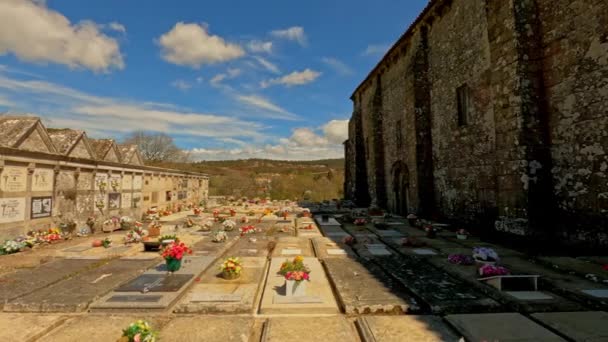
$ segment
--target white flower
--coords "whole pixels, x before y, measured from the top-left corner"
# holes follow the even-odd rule
[[[225,220],[222,224],[225,230],[230,231],[228,230],[233,230],[236,226],[236,222],[235,222],[231,220]]]

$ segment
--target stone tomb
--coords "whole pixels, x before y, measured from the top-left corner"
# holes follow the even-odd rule
[[[272,255],[273,257],[277,257],[290,259],[298,255],[311,257],[314,256],[314,253],[311,246],[310,240],[305,238],[289,237],[281,237],[277,239],[277,243]]]
[[[137,276],[157,261],[151,260],[125,260],[115,259],[95,268],[84,271],[70,278],[66,279],[14,300],[5,305],[5,311],[39,311],[72,312],[84,311],[95,299],[123,283]]]
[[[254,319],[249,317],[225,317],[203,316],[194,316],[192,317],[177,317],[171,320],[160,332],[158,340],[163,341],[197,342],[204,341],[238,342],[249,341],[254,327]]]
[[[564,312],[538,313],[532,314],[533,317],[544,324],[556,330],[575,341],[608,341],[608,335],[608,313],[604,312],[595,311],[593,312]]]
[[[246,313],[253,314],[265,275],[267,258],[257,257],[241,257],[243,265],[243,270],[241,275],[238,279],[229,280],[223,279],[219,270],[220,265],[224,260],[220,259],[200,277],[200,281],[195,282],[194,286],[187,292],[181,302],[175,307],[174,312],[181,313],[226,314],[244,314]]]
[[[420,341],[431,342],[458,341],[460,336],[444,323],[440,317],[434,316],[414,316],[408,315],[406,316],[366,316],[357,319],[356,323],[362,337],[363,342],[374,342],[378,341],[387,342]]]
[[[293,318],[277,317],[268,319],[264,325],[261,342],[285,341],[294,336],[300,342],[315,342],[319,341],[346,342],[358,341],[358,337],[354,327],[348,320],[340,316],[332,317],[301,317]]]
[[[363,259],[331,258],[323,261],[327,271],[328,277],[336,290],[338,299],[343,310],[347,315],[360,314],[400,314],[416,312],[419,308],[414,299],[407,295],[403,285],[389,277],[376,265]]]
[[[276,239],[257,233],[248,235],[242,237],[223,254],[226,257],[266,257],[268,254],[269,243],[270,243]]]
[[[312,239],[313,247],[318,258],[322,259],[329,258],[355,258],[355,255],[351,248],[347,246],[341,242],[335,242],[334,240],[324,237],[318,237]]]
[[[340,222],[338,222],[335,218],[330,215],[315,215],[314,218],[318,225],[322,227],[331,226],[341,226]]]
[[[260,314],[315,314],[338,313],[338,307],[334,298],[332,290],[323,268],[317,258],[307,257],[303,261],[311,270],[310,276],[311,280],[306,283],[306,296],[300,297],[289,297],[285,296],[285,278],[277,273],[285,259],[281,257],[272,258],[260,308]]]
[[[298,223],[297,228],[297,236],[306,237],[317,237],[322,235],[319,229],[315,223],[314,222],[310,222],[308,223],[304,222],[302,223]]]
[[[137,310],[143,309],[154,310],[161,310],[166,308],[173,304],[180,296],[194,281],[197,276],[209,267],[215,258],[207,256],[185,256],[182,262],[182,267],[177,271],[172,274],[168,274],[164,261],[149,269],[141,276],[105,295],[91,306],[91,310],[95,311],[110,310],[124,310],[128,309]]]
[[[473,314],[449,315],[445,318],[451,324],[465,337],[467,341],[527,341],[550,342],[565,341],[565,340],[531,320],[518,313],[496,313],[494,314]]]

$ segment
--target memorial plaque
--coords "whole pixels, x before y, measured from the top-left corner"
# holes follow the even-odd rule
[[[302,253],[301,249],[282,249],[281,255],[298,255]]]
[[[49,192],[53,190],[53,183],[54,169],[36,169],[32,176],[32,191],[49,191]]]
[[[93,174],[86,172],[81,172],[78,178],[77,183],[77,189],[80,190],[91,190],[93,183]]]
[[[107,196],[104,194],[96,194],[95,197],[95,208],[103,210],[107,208]]]
[[[343,249],[327,249],[327,254],[330,255],[345,255],[348,253]]]
[[[31,219],[35,219],[39,218],[50,217],[52,213],[52,197],[31,197]]]
[[[300,304],[319,303],[323,303],[322,298],[315,296],[286,296],[275,294],[273,300],[273,304]]]
[[[121,206],[123,208],[130,208],[133,206],[132,195],[131,193],[122,193]]]
[[[144,274],[130,282],[116,289],[115,292],[138,292],[145,291],[144,288],[149,292],[176,292],[188,282],[195,275],[191,274],[174,274],[170,275],[158,274]]]
[[[133,186],[133,175],[129,174],[127,174],[123,177],[122,178],[122,189],[125,190],[131,190]]]
[[[111,176],[109,179],[109,189],[112,191],[117,192],[121,190],[122,180],[122,176],[120,175],[111,175]]]
[[[434,255],[438,254],[434,251],[429,249],[412,249],[413,253],[420,255]]]
[[[368,249],[371,255],[380,256],[391,255],[391,252],[383,248],[375,248],[373,249]]]
[[[27,169],[23,167],[18,167],[6,166],[2,171],[0,178],[0,190],[7,192],[22,192],[26,191]]]
[[[133,178],[133,189],[134,189],[138,190],[142,188],[142,183],[143,183],[141,175],[135,175]]]
[[[109,302],[123,302],[146,303],[150,303],[159,302],[162,297],[162,296],[158,295],[150,296],[138,295],[140,296],[134,295],[116,295],[111,297],[106,301]]]
[[[25,198],[0,198],[0,223],[8,223],[21,221],[25,221]]]
[[[101,190],[107,191],[109,187],[108,180],[108,175],[104,173],[97,173],[99,174],[95,174],[94,189],[98,191]]]
[[[229,294],[207,293],[193,293],[190,300],[192,302],[239,302],[243,299],[241,295],[233,294]]]
[[[121,205],[121,194],[119,193],[110,193],[108,196],[108,206],[110,210],[119,209],[120,209]]]

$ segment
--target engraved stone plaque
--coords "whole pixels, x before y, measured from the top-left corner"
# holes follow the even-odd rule
[[[194,293],[191,298],[191,302],[240,302],[242,299],[242,295],[232,294],[206,293]]]
[[[283,249],[281,252],[282,255],[298,255],[302,253],[301,250],[302,249]]]
[[[19,167],[5,166],[0,175],[0,190],[7,192],[21,192],[26,191],[27,169],[24,167]]]
[[[327,254],[330,255],[345,255],[348,253],[343,249],[327,249]]]
[[[158,274],[144,274],[130,282],[116,289],[115,292],[139,292],[145,289],[150,292],[176,292],[190,280],[193,276],[193,274],[174,274],[170,275]]]
[[[0,223],[5,223],[16,222],[25,220],[25,198],[2,198],[0,201]]]
[[[53,181],[54,171],[51,169],[36,169],[32,176],[32,191],[53,191]]]
[[[111,297],[106,301],[109,302],[123,302],[146,303],[154,303],[159,301],[163,297],[159,295],[150,296],[138,295],[116,295]]]

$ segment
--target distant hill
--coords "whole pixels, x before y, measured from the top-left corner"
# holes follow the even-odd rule
[[[258,159],[248,159],[246,160],[204,161],[187,164],[170,164],[165,166],[196,172],[207,173],[210,177],[210,195],[261,197],[269,196],[274,199],[308,199],[316,201],[343,197],[344,169],[344,159],[332,159],[309,161],[285,161]]]

